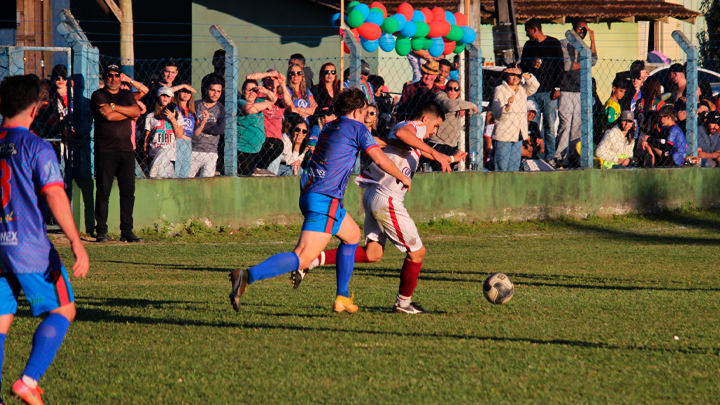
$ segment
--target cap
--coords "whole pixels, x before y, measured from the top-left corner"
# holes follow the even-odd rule
[[[715,111],[710,111],[712,112],[709,112],[706,120],[708,124],[720,124],[720,113],[719,113]]]
[[[530,111],[538,112],[537,111],[536,103],[532,100],[527,100],[527,109],[528,113]]]
[[[433,60],[428,60],[426,63],[421,66],[421,69],[424,73],[432,75],[436,75],[440,73],[439,69],[439,65],[437,61]]]
[[[118,73],[122,73],[122,72],[121,68],[117,65],[113,64],[109,64],[104,70],[103,75],[107,75],[109,73],[113,71]]]
[[[361,74],[365,75],[369,75],[370,73],[370,66],[365,60],[361,60]]]
[[[621,112],[620,121],[634,121],[634,115],[632,111],[626,110]]]
[[[671,73],[679,72],[681,73],[685,73],[686,70],[685,65],[679,63],[675,63],[670,66],[668,70],[670,74]]]
[[[157,94],[158,98],[160,95],[165,95],[171,97],[175,96],[171,88],[167,87],[162,87],[158,90]]]
[[[66,66],[62,64],[57,64],[59,65],[55,65],[50,76],[54,78],[62,76],[63,77],[67,77],[67,68]]]

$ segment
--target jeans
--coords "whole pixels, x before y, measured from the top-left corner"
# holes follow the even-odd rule
[[[537,93],[528,98],[535,101],[539,110],[539,114],[536,115],[535,122],[540,123],[540,118],[542,113],[542,119],[544,132],[545,154],[541,157],[547,160],[553,158],[555,154],[556,140],[556,131],[555,126],[557,121],[558,105],[558,100],[551,100],[551,92],[545,92],[541,93]]]
[[[96,234],[106,234],[108,229],[107,223],[109,199],[114,176],[117,177],[120,197],[120,228],[122,233],[132,232],[133,226],[133,216],[135,184],[135,161],[134,152],[95,152],[96,185],[95,216],[96,224],[95,228]]]
[[[493,141],[495,171],[519,171],[521,163],[522,141],[511,142]]]
[[[188,178],[191,168],[192,153],[191,150],[191,139],[177,139],[176,155],[175,174],[177,178]]]
[[[576,92],[563,92],[559,102],[559,106],[558,110],[559,120],[558,136],[554,158],[559,161],[562,160],[564,166],[568,166],[572,163],[576,163],[578,156],[575,150],[577,144],[580,140],[581,134],[581,116],[580,93]]]

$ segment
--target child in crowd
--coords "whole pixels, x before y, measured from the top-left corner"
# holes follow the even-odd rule
[[[176,158],[176,139],[191,139],[183,134],[185,122],[176,105],[172,100],[174,93],[169,87],[162,87],[158,90],[155,110],[146,117],[145,128],[146,152],[149,147],[148,155],[151,159],[149,178],[175,178],[175,170],[174,165]]]
[[[618,119],[622,111],[619,102],[624,96],[626,92],[627,86],[625,81],[616,78],[613,82],[611,96],[604,105],[603,128],[603,132],[606,131],[608,127]]]

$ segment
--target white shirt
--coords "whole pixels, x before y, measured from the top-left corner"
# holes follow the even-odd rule
[[[153,112],[147,116],[145,124],[145,130],[150,131],[151,135],[151,139],[149,155],[154,157],[161,149],[170,149],[168,155],[170,160],[176,160],[176,136],[173,127],[169,120],[165,119],[158,119]],[[178,127],[182,127],[185,125],[185,121],[181,114],[176,113],[176,119]]]

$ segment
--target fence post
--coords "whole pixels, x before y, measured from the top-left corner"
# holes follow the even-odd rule
[[[349,87],[361,88],[361,69],[362,49],[357,39],[348,27],[344,26],[343,28],[346,33],[344,38],[347,46],[350,51],[349,76],[348,78],[343,77],[343,80],[349,80]],[[341,75],[345,72],[339,72]]]
[[[593,168],[594,147],[593,140],[593,118],[592,67],[591,50],[575,31],[571,30],[567,30],[565,34],[566,37],[580,55],[580,61],[581,89],[580,93],[581,101],[581,167],[586,168]]]
[[[73,113],[75,132],[79,142],[79,148],[74,151],[73,158],[78,160],[73,164],[75,178],[92,178],[94,173],[94,129],[92,115],[90,107],[90,100],[93,92],[99,88],[99,50],[92,45],[69,10],[65,9],[59,13],[60,24],[56,27],[58,31],[72,48],[74,53],[72,63],[74,67],[72,76],[74,87],[73,91],[74,107]]]
[[[482,68],[482,51],[480,47],[473,44],[467,44],[466,47],[469,57],[469,68],[467,72],[469,87],[468,91],[469,101],[477,105],[479,110],[478,114],[474,114],[469,117],[468,149],[469,159],[472,160],[473,152],[475,155],[475,167],[468,165],[469,170],[479,171],[483,171],[484,164],[483,153],[483,137],[484,123],[482,111],[482,107],[483,81],[482,77],[483,73]]]
[[[7,50],[7,76],[24,75],[24,52],[21,47],[10,46],[6,48]]]
[[[237,48],[233,41],[219,25],[212,25],[209,31],[226,52],[225,61],[225,99],[223,100],[225,105],[225,139],[224,162],[225,175],[237,175],[237,109],[238,87],[238,55]]]
[[[672,32],[673,39],[678,43],[685,53],[687,61],[686,72],[687,83],[686,88],[687,123],[686,127],[687,155],[696,157],[698,156],[697,135],[698,124],[697,119],[697,111],[698,95],[697,91],[698,85],[698,52],[697,48],[693,46],[689,39],[680,31],[677,30]]]

